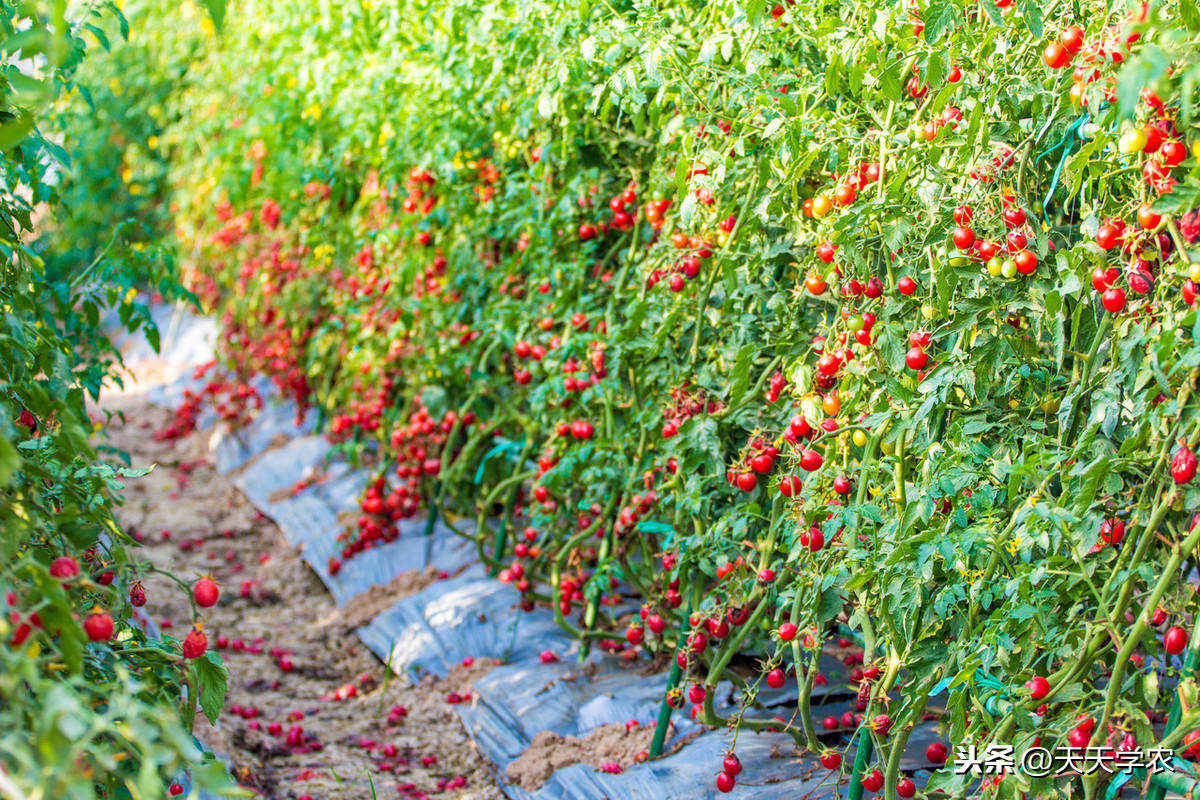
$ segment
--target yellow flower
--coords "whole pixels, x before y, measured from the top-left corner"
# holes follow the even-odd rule
[[[1019,549],[1021,541],[1022,541],[1020,536],[1016,535],[1007,543],[1006,548],[1010,555],[1015,555]]]
[[[206,36],[211,37],[215,36],[216,31],[213,23],[210,17],[205,15],[201,18],[200,25]]]
[[[129,184],[129,193],[134,196],[139,196],[142,194],[143,190],[140,184],[134,183]]]
[[[115,95],[120,96],[124,93],[123,92],[119,79],[115,77],[110,79],[109,84],[111,90]]]
[[[317,104],[314,103],[302,112],[302,119],[307,119],[320,120],[322,115],[321,107]]]
[[[127,292],[123,301],[127,304],[131,304],[137,295],[137,290],[131,287]]]
[[[122,170],[121,175],[122,181],[125,183],[130,183],[132,176],[132,170],[127,164]]]
[[[147,140],[147,144],[148,148],[153,149],[157,149],[160,142],[159,137],[152,135]]]

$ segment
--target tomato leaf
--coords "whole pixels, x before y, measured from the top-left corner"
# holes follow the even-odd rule
[[[901,62],[897,61],[888,66],[879,73],[878,77],[881,90],[886,97],[894,102],[900,102],[902,98],[903,83],[902,72],[903,66]]]
[[[1042,39],[1045,35],[1041,5],[1037,0],[1019,0],[1018,7],[1027,27],[1032,35],[1036,39]]]
[[[750,384],[750,374],[755,354],[759,350],[759,346],[754,342],[743,345],[739,350],[733,368],[728,376],[731,383],[729,402],[730,407],[738,407]]]
[[[198,702],[205,715],[214,725],[223,707],[225,695],[228,688],[229,674],[219,654],[211,650],[190,662],[190,671],[194,677],[193,684],[198,687]]]
[[[226,10],[226,0],[204,0],[205,7],[212,21],[214,27],[218,32],[222,29],[224,22]]]
[[[922,16],[925,26],[924,35],[925,41],[930,44],[934,44],[946,33],[957,27],[962,19],[960,10],[954,0],[933,0]]]
[[[1200,32],[1200,11],[1198,11],[1196,0],[1179,0],[1178,7],[1179,15],[1181,20],[1189,31],[1193,33]]]

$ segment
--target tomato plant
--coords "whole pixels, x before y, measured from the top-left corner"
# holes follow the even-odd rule
[[[12,797],[157,798],[186,770],[198,786],[223,787],[230,783],[221,765],[191,738],[191,723],[198,708],[214,720],[220,709],[227,676],[218,656],[185,661],[187,647],[170,638],[150,639],[134,613],[146,600],[129,533],[119,528],[112,511],[122,478],[144,475],[148,470],[130,469],[127,458],[102,443],[106,420],[88,412],[104,384],[116,380],[120,355],[107,336],[113,324],[157,342],[157,332],[138,290],[159,289],[169,296],[185,297],[162,250],[138,239],[138,224],[106,216],[102,223],[68,207],[64,176],[71,163],[57,119],[58,103],[85,89],[76,76],[89,41],[109,45],[106,28],[120,34],[127,22],[112,4],[67,9],[67,3],[5,3],[0,18],[4,71],[0,84],[5,109],[0,118],[0,156],[4,185],[0,208],[0,249],[5,259],[0,295],[5,320],[0,351],[0,721],[0,793]]]
[[[281,395],[320,412],[330,439],[373,475],[332,567],[398,536],[400,518],[440,514],[473,540],[494,573],[584,641],[634,660],[649,652],[685,675],[700,719],[749,731],[779,726],[778,721],[716,714],[712,688],[735,675],[749,707],[759,684],[799,683],[800,712],[788,731],[837,771],[850,766],[820,743],[811,710],[816,654],[831,636],[861,647],[862,747],[855,788],[911,797],[899,758],[934,689],[950,691],[938,723],[950,741],[986,744],[1157,742],[1150,720],[1164,713],[1162,625],[1172,624],[1168,651],[1192,654],[1194,515],[1200,506],[1194,450],[1200,440],[1196,295],[1200,192],[1195,153],[1198,14],[1190,0],[1115,7],[1093,2],[780,3],[404,3],[345,2],[315,15],[300,3],[245,3],[168,95],[160,139],[173,189],[165,194],[189,286],[227,326],[223,361],[207,388],[231,420],[253,412],[252,378],[269,375]],[[1072,781],[1013,775],[985,791],[1050,797]],[[971,780],[941,769],[930,785],[963,794]],[[1200,724],[1189,711],[1161,742],[1173,746]],[[762,666],[748,682],[729,666],[747,652]],[[167,10],[146,6],[144,25],[169,27]],[[726,763],[716,787],[732,790],[740,772]],[[1075,780],[1089,798],[1102,790],[1095,774]],[[615,611],[626,597],[643,604],[631,620]]]

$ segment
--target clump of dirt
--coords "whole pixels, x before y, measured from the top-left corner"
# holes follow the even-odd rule
[[[336,614],[337,623],[349,632],[367,624],[377,615],[389,609],[402,599],[423,590],[438,579],[439,572],[435,566],[431,565],[422,570],[413,569],[397,574],[386,584],[373,586],[350,599],[340,612]]]
[[[534,791],[543,785],[556,771],[577,764],[587,764],[599,769],[611,769],[614,764],[623,769],[647,758],[656,725],[628,727],[620,722],[597,728],[582,737],[568,736],[564,737],[549,731],[536,734],[530,745],[519,758],[506,768],[507,778],[527,791]],[[674,732],[673,726],[667,732],[668,741]]]

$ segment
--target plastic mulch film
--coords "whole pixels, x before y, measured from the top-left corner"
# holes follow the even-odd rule
[[[296,424],[296,405],[291,402],[276,402],[269,390],[265,389],[260,392],[264,397],[263,406],[248,425],[235,431],[222,427],[214,437],[212,447],[216,453],[216,464],[219,472],[227,473],[244,465],[282,440],[310,433],[315,430],[316,411],[311,408],[298,428]]]
[[[533,736],[542,729],[579,737],[603,725],[635,719],[644,724],[656,719],[666,680],[665,673],[646,677],[597,653],[584,665],[577,663],[578,642],[560,629],[549,611],[521,612],[518,593],[510,586],[488,578],[484,567],[474,561],[474,547],[438,521],[426,539],[424,520],[402,521],[398,540],[345,559],[337,575],[329,575],[328,559],[339,555],[337,512],[355,509],[366,475],[335,464],[325,480],[294,496],[286,491],[324,459],[329,446],[317,437],[301,437],[263,454],[234,479],[255,505],[278,522],[288,541],[299,548],[340,605],[373,585],[385,583],[400,572],[432,564],[446,573],[462,572],[401,600],[357,631],[359,638],[395,671],[443,675],[465,657],[501,659],[505,663],[474,684],[475,703],[456,709],[482,752],[492,761],[502,783],[505,768],[529,746]],[[724,735],[709,731],[666,759],[635,766],[622,775],[609,775],[584,764],[559,771],[534,794],[506,783],[504,791],[513,798],[614,798],[715,796],[715,784],[695,785],[696,769],[715,773],[708,750],[722,751]],[[755,796],[801,797],[812,780],[779,773],[777,759],[753,763],[754,774],[787,780],[780,793]],[[680,713],[674,714],[675,739],[704,730]],[[744,732],[738,750],[749,768],[759,745],[743,746],[763,737]],[[719,708],[727,708],[733,691],[727,684],[718,689]],[[549,650],[561,660],[543,664],[541,652]],[[800,775],[816,761],[810,758],[795,765]],[[845,694],[844,687],[830,686],[829,691]],[[821,667],[835,670],[835,661]]]
[[[160,344],[160,351],[156,354],[141,330],[131,335],[122,328],[116,308],[109,309],[103,322],[105,329],[114,332],[111,337],[127,364],[143,361],[156,360],[183,366],[200,365],[214,360],[219,330],[216,320],[191,314],[183,304],[171,305],[160,304],[151,306],[150,315],[158,329]]]
[[[399,538],[394,542],[364,551],[344,561],[336,575],[330,574],[329,559],[341,557],[339,513],[356,508],[358,495],[365,483],[364,472],[349,472],[343,464],[334,465],[325,481],[294,495],[291,490],[299,480],[312,474],[328,452],[330,447],[320,436],[303,436],[262,454],[233,479],[254,505],[276,521],[288,543],[301,549],[302,555],[326,585],[339,606],[372,586],[386,584],[396,575],[412,569],[422,570],[430,563],[446,573],[456,573],[475,557],[471,543],[439,524],[426,537],[424,521],[401,521]]]
[[[424,523],[410,522],[402,525],[399,538],[393,542],[364,551],[343,562],[338,573],[331,576],[329,569],[329,558],[339,556],[342,544],[332,537],[322,537],[308,543],[304,548],[303,557],[326,585],[339,606],[372,586],[386,584],[397,575],[410,570],[422,570],[429,564],[448,574],[455,574],[475,558],[474,550],[470,543],[441,526],[435,526],[433,535],[427,539],[423,534]]]
[[[822,767],[816,754],[799,755],[790,736],[780,733],[753,734],[743,731],[738,737],[736,751],[745,768],[742,779],[730,795],[720,795],[714,783],[723,757],[730,747],[734,735],[728,731],[707,731],[697,736],[673,754],[657,760],[634,765],[620,774],[609,774],[587,764],[577,764],[557,771],[541,786],[532,792],[505,782],[505,770],[500,768],[497,775],[507,796],[516,800],[659,800],[679,798],[706,800],[724,797],[776,800],[798,800],[802,798],[835,798],[839,795],[833,781],[836,774]],[[470,730],[480,714],[480,706],[458,710]],[[678,740],[689,728],[683,725],[672,738]]]
[[[252,504],[269,516],[274,517],[286,507],[287,503],[311,495],[312,502],[324,505],[335,518],[335,526],[314,527],[313,532],[300,535],[299,541],[306,541],[314,535],[329,534],[336,535],[336,512],[312,492],[303,492],[293,495],[293,487],[316,470],[330,449],[328,442],[321,436],[302,436],[291,439],[281,446],[263,453],[252,462],[247,464],[241,473],[233,476],[233,484],[243,491]],[[290,530],[285,533],[292,542]]]
[[[474,683],[472,691],[476,702],[460,709],[464,721],[472,732],[481,751],[494,763],[503,767],[521,755],[538,732],[550,731],[563,736],[582,736],[600,726],[634,720],[643,725],[656,721],[667,684],[667,673],[645,676],[637,673],[638,665],[619,666],[611,659],[594,653],[584,664],[572,659],[543,665],[539,659],[497,667]],[[676,738],[692,730],[701,730],[682,712],[674,714],[677,729]]]
[[[144,393],[145,398],[151,403],[165,408],[176,409],[183,405],[185,391],[190,389],[194,392],[199,392],[202,387],[203,381],[194,379],[191,374],[186,374],[167,384],[161,384],[147,389]],[[202,430],[218,425],[219,420],[216,410],[210,405],[205,405],[201,409],[196,421],[196,427]]]
[[[739,734],[736,751],[746,769],[732,793],[724,795],[716,790],[715,781],[724,754],[729,748],[734,734],[727,731],[711,731],[700,736],[672,755],[662,759],[638,765],[618,775],[599,772],[586,765],[576,765],[559,771],[531,797],[539,799],[568,798],[572,800],[646,800],[668,798],[686,798],[696,800],[724,797],[764,800],[788,800],[836,798],[838,794],[832,773],[821,766],[816,755],[794,756],[795,746],[790,736],[781,733]]]
[[[476,562],[454,577],[439,581],[419,592],[401,600],[358,631],[359,638],[398,674],[413,670],[420,674],[447,675],[451,666],[468,656],[475,658],[499,658],[506,662],[539,661],[541,652],[549,650],[560,658],[573,658],[579,643],[559,628],[550,612],[540,609],[527,613],[519,611],[519,595],[513,587],[489,578],[484,567]]]
[[[329,465],[320,481],[310,489],[311,493],[323,501],[338,513],[358,510],[361,496],[368,483],[366,471],[360,470],[353,470],[342,461]]]

